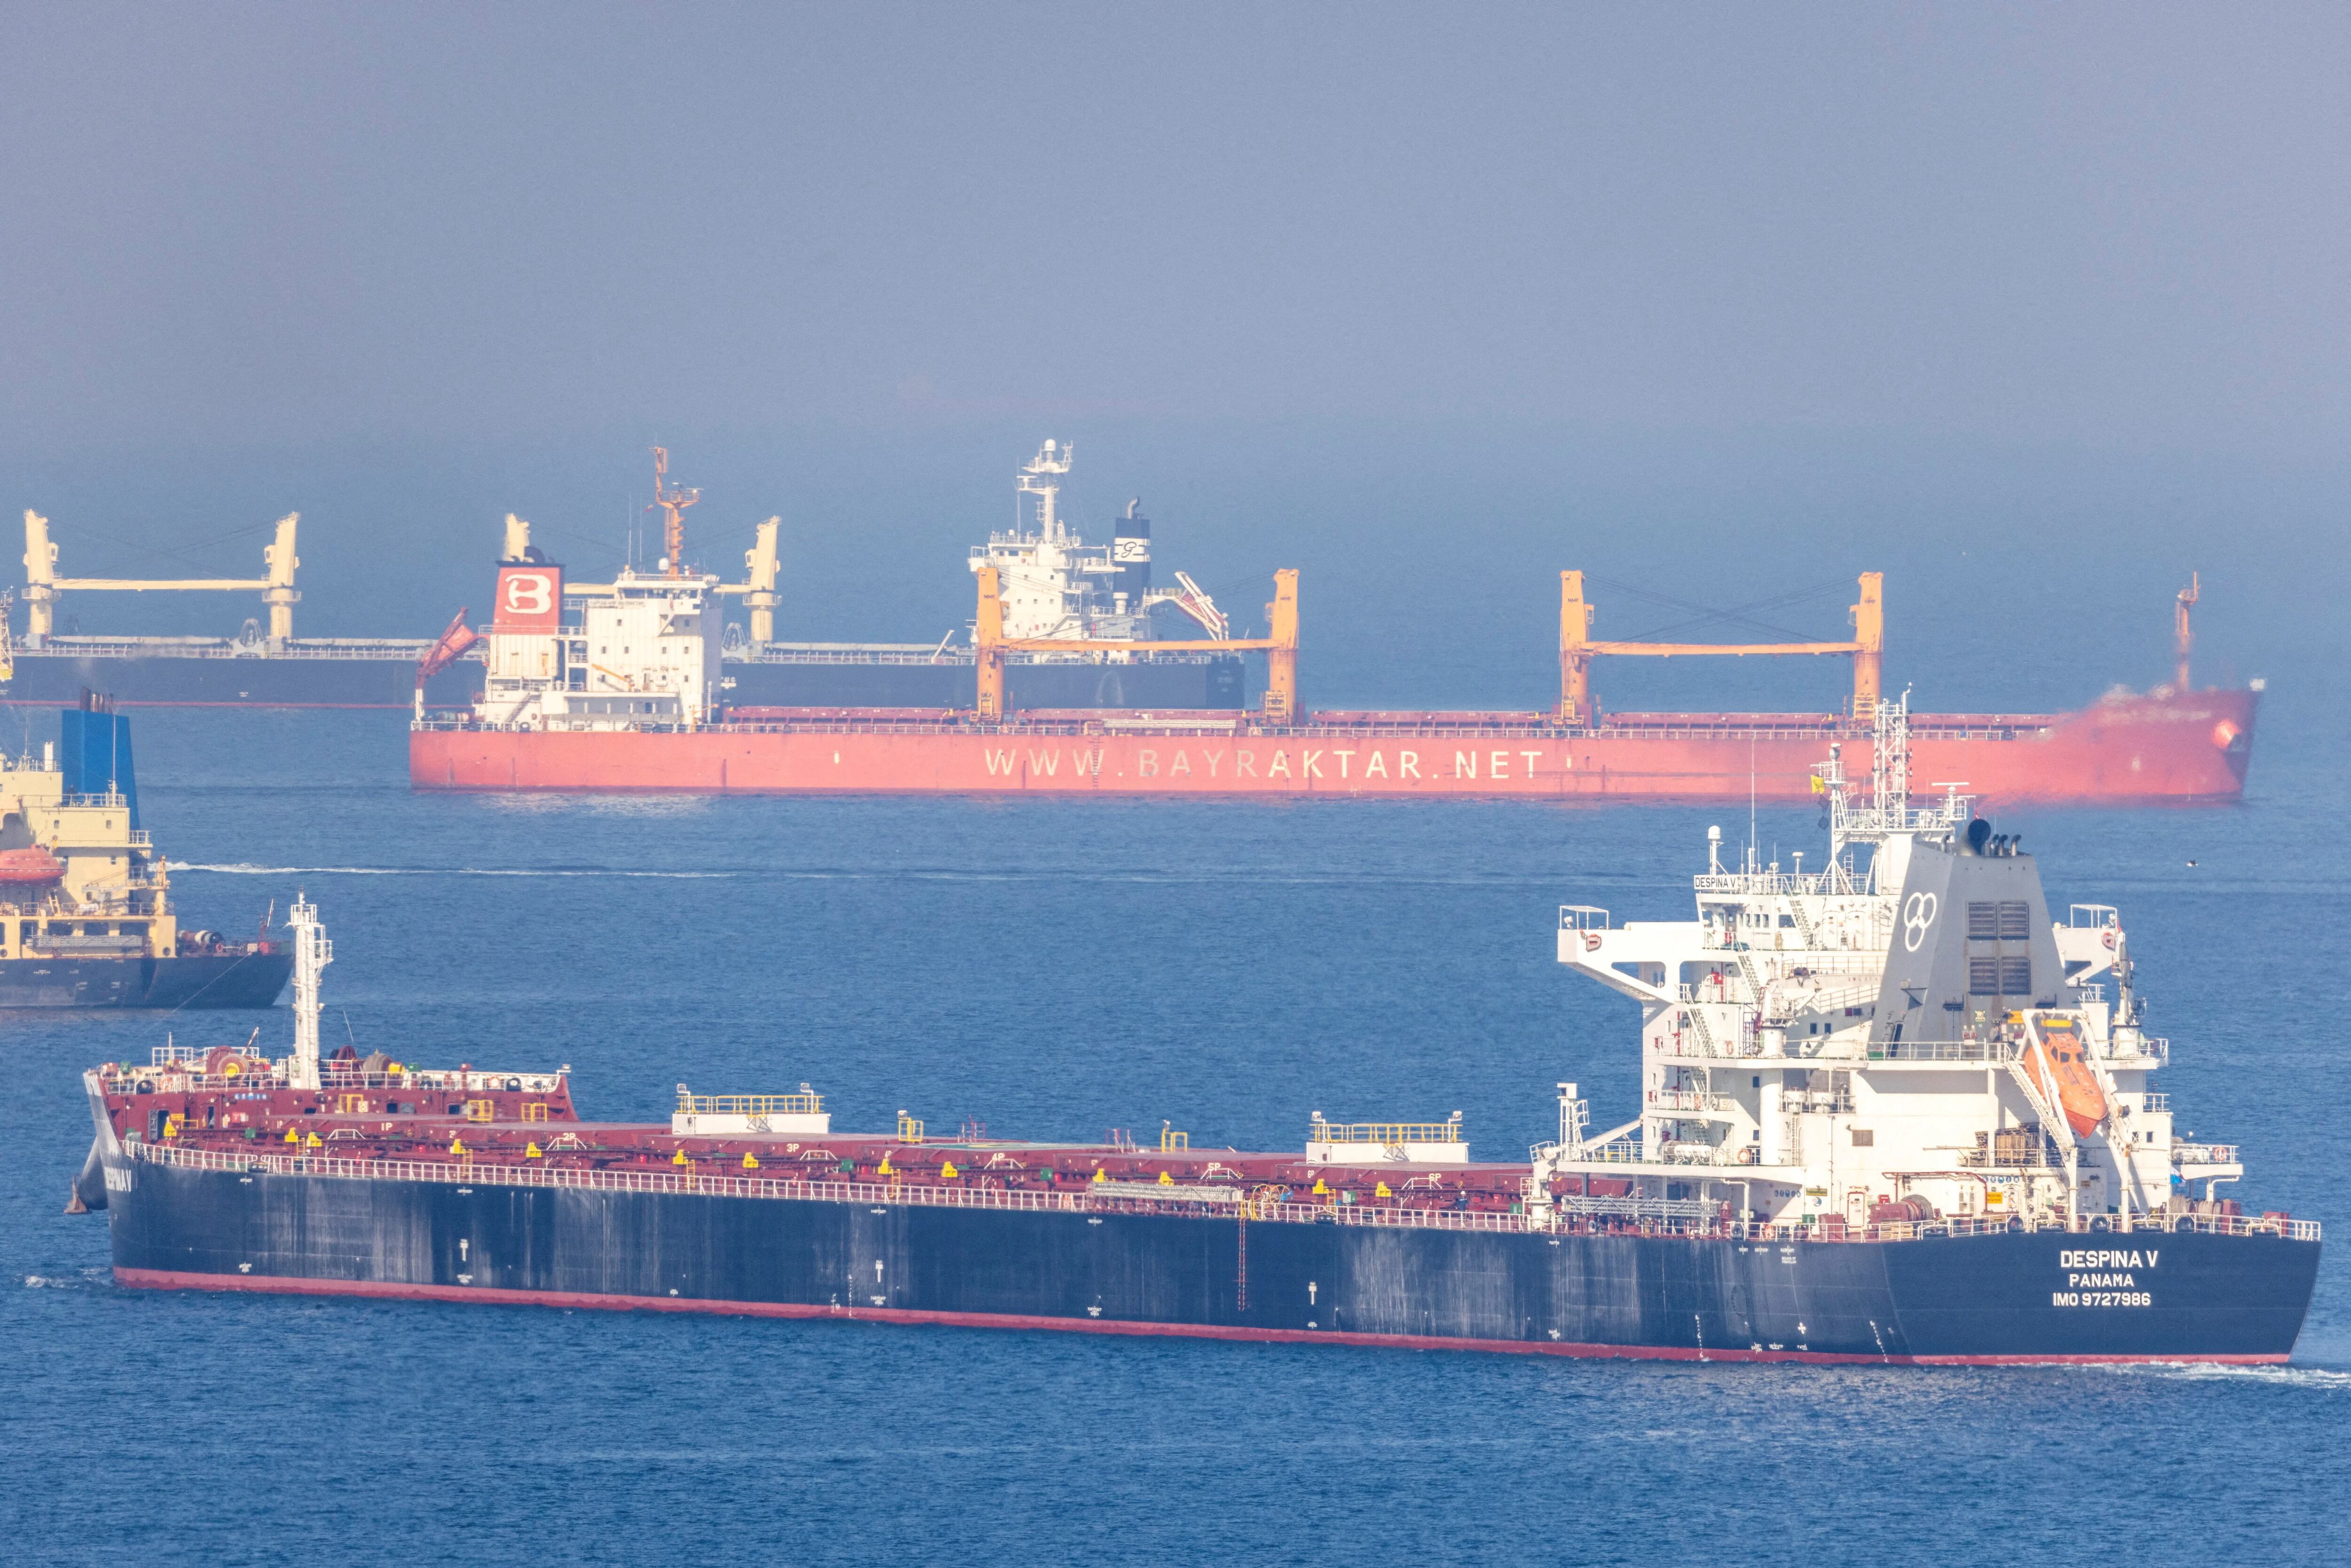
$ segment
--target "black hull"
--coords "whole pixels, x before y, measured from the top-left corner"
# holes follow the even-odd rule
[[[722,673],[735,683],[726,695],[735,706],[860,706],[971,709],[976,704],[976,674],[972,664],[728,661]],[[1245,706],[1243,665],[1237,658],[1179,663],[1009,664],[1007,700],[1016,709],[1057,708],[1238,710]]]
[[[0,1009],[264,1009],[273,1007],[290,977],[293,960],[290,952],[243,956],[101,958],[28,958],[0,961]]]
[[[886,1201],[820,1201],[556,1186],[335,1177],[191,1168],[115,1155],[105,1160],[114,1268],[121,1284],[751,1313],[1611,1355],[1907,1363],[2140,1360],[2283,1361],[2292,1349],[2314,1286],[2319,1244],[2267,1236],[2030,1233],[1883,1242],[1783,1243],[1633,1235],[1570,1235],[917,1205]],[[2103,1286],[2083,1289],[2077,1250],[2137,1250],[2138,1264],[2098,1270]]]
[[[382,707],[407,710],[413,705],[415,665],[400,659],[315,657],[86,656],[17,651],[14,676],[0,691],[0,702],[71,706],[84,688],[112,695],[120,703],[139,706]],[[428,685],[427,700],[432,706],[463,706],[471,701],[483,685],[482,665],[465,660],[437,674]]]

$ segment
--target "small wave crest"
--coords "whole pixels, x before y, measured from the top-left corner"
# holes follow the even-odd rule
[[[38,1274],[27,1274],[21,1279],[26,1289],[76,1290],[96,1282],[102,1282],[110,1271],[103,1269],[82,1270],[77,1277],[52,1276]]]
[[[2351,1390],[2351,1372],[2317,1367],[2272,1364],[2253,1365],[2204,1363],[2147,1363],[2116,1364],[2114,1371],[2179,1381],[2252,1383],[2324,1390]]]

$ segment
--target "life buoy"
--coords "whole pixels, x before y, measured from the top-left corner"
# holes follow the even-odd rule
[[[1583,946],[1587,951],[1597,951],[1601,945],[1602,940],[1599,934],[1588,932],[1583,935]]]
[[[2104,946],[2111,950],[2116,947],[2116,939],[2115,932],[2110,927],[2104,935],[2103,938]]]

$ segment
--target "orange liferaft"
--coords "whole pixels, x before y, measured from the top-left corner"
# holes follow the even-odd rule
[[[57,881],[62,877],[65,868],[62,862],[46,850],[37,847],[26,847],[0,852],[0,884],[12,885],[38,884]]]
[[[2109,1110],[2105,1095],[2087,1056],[2078,1020],[2068,1016],[2034,1019],[2025,1061],[2041,1082],[2055,1084],[2058,1101],[2068,1124],[2077,1137],[2087,1137],[2106,1119]]]

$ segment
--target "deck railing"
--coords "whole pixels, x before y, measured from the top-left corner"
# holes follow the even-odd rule
[[[1462,1124],[1458,1114],[1446,1122],[1405,1123],[1339,1123],[1323,1121],[1319,1114],[1311,1119],[1308,1142],[1327,1144],[1348,1143],[1390,1145],[1418,1144],[1458,1144],[1462,1142]]]
[[[692,1095],[681,1084],[675,1111],[680,1114],[751,1116],[809,1115],[822,1114],[822,1097],[815,1093]]]
[[[2003,1062],[2015,1059],[2023,1049],[2019,1042],[2003,1040],[1964,1040],[1949,1041],[1920,1040],[1913,1041],[1873,1041],[1868,1048],[1869,1061],[1907,1061]]]
[[[359,1063],[329,1060],[319,1064],[322,1090],[384,1089],[402,1092],[500,1092],[551,1094],[564,1085],[564,1073],[505,1073],[455,1070],[426,1070],[393,1065],[370,1071]],[[207,1048],[153,1048],[158,1059],[144,1068],[125,1064],[107,1081],[113,1092],[131,1094],[143,1082],[153,1092],[171,1093],[233,1089],[287,1088],[286,1062],[239,1057],[227,1059],[228,1071],[209,1074],[201,1070]],[[162,1060],[165,1049],[191,1054]]]

